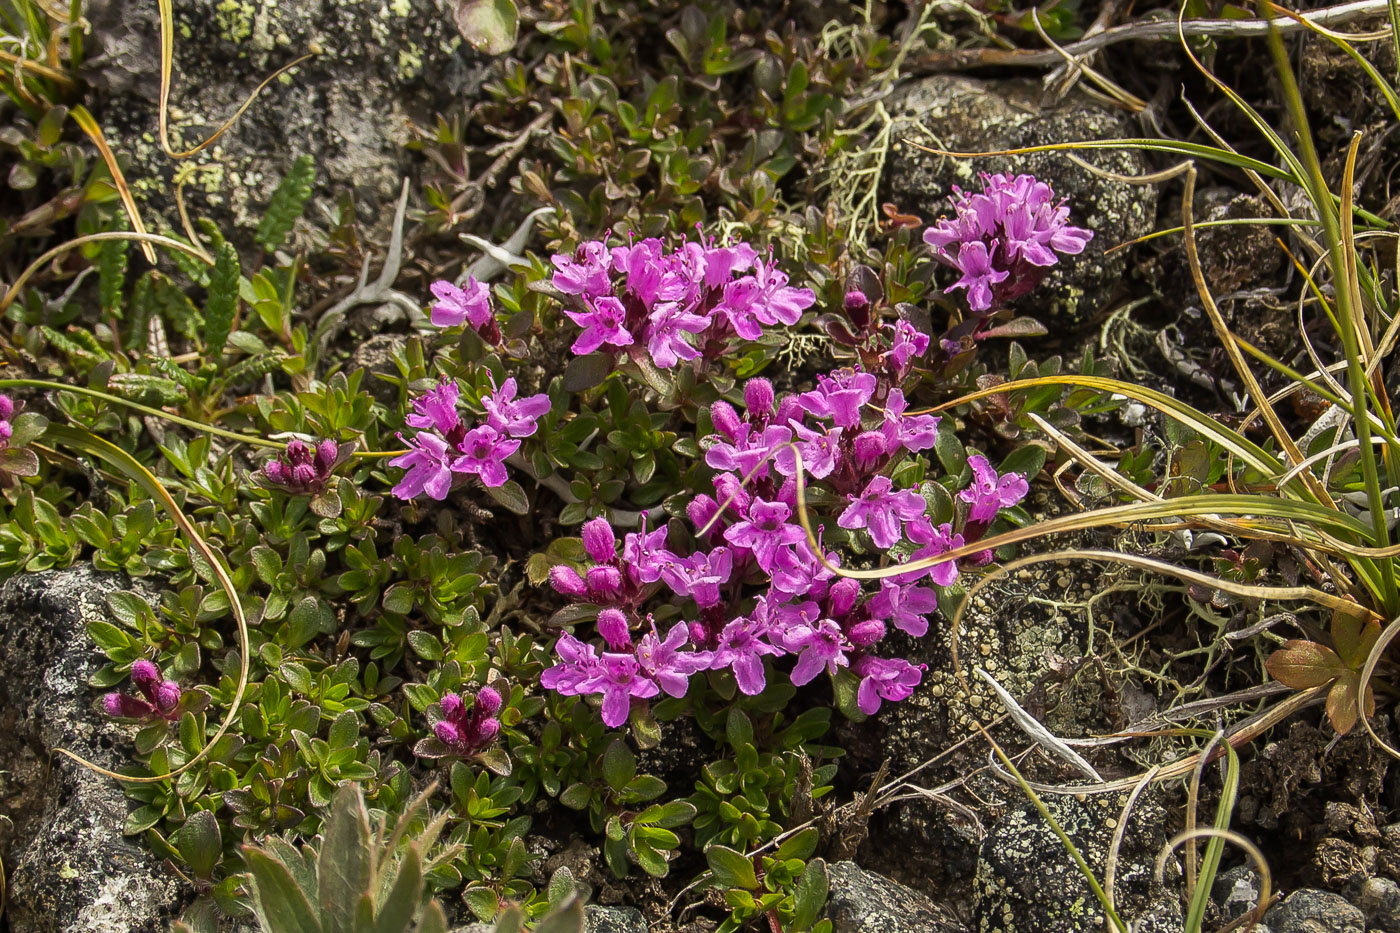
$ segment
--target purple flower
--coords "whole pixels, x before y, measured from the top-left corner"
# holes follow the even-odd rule
[[[773,589],[779,593],[789,596],[819,595],[827,582],[834,576],[833,572],[818,560],[811,546],[805,537],[793,547],[784,547],[779,550],[770,572]],[[825,555],[828,563],[840,567],[840,556],[833,552]]]
[[[993,302],[993,285],[1007,279],[1011,273],[994,267],[987,244],[979,240],[963,244],[959,250],[957,265],[963,276],[956,282],[948,286],[948,290],[966,288],[970,308],[975,312],[985,312],[991,309]]]
[[[585,579],[588,598],[595,603],[609,603],[617,600],[622,596],[623,582],[621,571],[617,567],[609,565],[597,565],[588,569]]]
[[[429,743],[420,743],[414,751],[422,757],[468,757],[478,753],[494,742],[502,727],[497,717],[503,703],[500,693],[492,687],[482,687],[469,708],[460,695],[453,693],[446,693],[438,704],[436,720],[432,722],[432,731],[440,746],[435,748]],[[433,711],[428,716],[433,720]]]
[[[626,308],[620,300],[612,296],[604,296],[595,299],[587,311],[581,312],[565,309],[565,314],[578,325],[584,329],[571,347],[571,352],[578,355],[590,353],[605,344],[619,347],[631,345],[634,341],[633,335],[625,328]]]
[[[341,445],[330,439],[319,441],[313,446],[295,438],[287,444],[284,452],[275,456],[264,464],[258,481],[264,485],[279,488],[291,494],[315,495],[321,492],[335,467],[346,460],[353,450],[353,444]]]
[[[954,533],[950,522],[935,526],[926,520],[911,522],[906,528],[906,534],[910,541],[923,545],[910,556],[908,562],[921,561],[964,546],[965,542],[962,534]],[[939,586],[950,586],[958,576],[957,561],[953,560],[938,563],[926,568],[897,575],[893,579],[900,583],[916,582],[926,576]]]
[[[877,547],[887,550],[899,541],[903,534],[902,523],[924,515],[927,505],[921,494],[913,490],[902,490],[892,493],[892,481],[886,476],[880,475],[871,479],[859,498],[851,497],[852,501],[838,519],[838,526],[851,530],[865,528]]]
[[[624,651],[632,647],[632,643],[629,626],[626,616],[621,610],[614,608],[602,609],[598,616],[596,626],[598,633],[604,640],[608,647],[614,651]]]
[[[849,647],[840,626],[831,619],[821,618],[810,623],[796,625],[784,633],[784,642],[788,650],[799,655],[797,663],[791,673],[791,682],[798,687],[810,683],[824,668],[833,676],[839,667],[844,667],[849,663],[845,651]]]
[[[481,398],[482,404],[487,413],[487,424],[498,432],[518,438],[533,435],[537,429],[537,419],[549,412],[551,404],[548,394],[542,393],[516,400],[517,384],[514,377],[510,377],[491,395]]]
[[[790,287],[788,276],[771,264],[756,260],[754,278],[758,292],[753,313],[760,322],[772,326],[780,323],[791,326],[798,322],[803,311],[815,302],[815,293],[810,289]]]
[[[858,427],[861,419],[861,410],[874,394],[878,385],[876,377],[870,373],[850,369],[839,371],[831,376],[817,375],[818,389],[800,394],[800,404],[804,410],[818,418],[831,418],[837,426],[845,428]]]
[[[891,622],[896,627],[914,637],[923,637],[928,631],[928,616],[938,609],[936,594],[928,588],[912,584],[902,585],[891,580],[885,580],[879,593],[874,596],[867,605],[872,616]]]
[[[597,517],[583,524],[581,531],[582,542],[589,558],[598,563],[607,563],[616,560],[616,539],[611,525],[605,517]]]
[[[886,440],[888,453],[902,448],[912,453],[931,448],[936,444],[939,417],[930,415],[904,415],[908,404],[901,389],[895,388],[890,391],[884,407],[884,421],[880,429]]]
[[[481,328],[492,320],[489,286],[469,276],[465,289],[458,287],[449,281],[437,281],[431,287],[431,291],[439,301],[432,306],[430,318],[434,325],[440,327],[459,326],[465,321],[475,328]]]
[[[410,448],[408,452],[390,461],[388,465],[404,468],[407,472],[393,488],[392,493],[400,499],[409,500],[425,492],[432,498],[440,501],[446,498],[452,484],[452,465],[458,458],[457,454],[449,450],[446,442],[440,437],[425,431],[417,434],[413,440],[408,441]]]
[[[750,418],[765,421],[772,416],[775,395],[772,384],[768,379],[761,377],[755,377],[748,380],[745,384],[744,390],[745,402]]]
[[[659,685],[647,677],[636,657],[624,654],[605,653],[599,663],[599,669],[590,692],[602,693],[602,717],[604,724],[611,728],[621,726],[628,718],[632,697],[647,699],[659,693]]]
[[[676,556],[666,548],[667,529],[664,525],[653,532],[646,532],[646,519],[644,515],[640,533],[629,533],[624,537],[623,556],[623,563],[629,577],[637,584],[645,584],[655,582],[660,579],[662,569],[667,562],[677,560]]]
[[[999,509],[1012,506],[1020,502],[1028,492],[1029,487],[1025,475],[1016,473],[999,474],[990,464],[986,457],[979,453],[968,456],[967,462],[974,474],[973,483],[959,493],[959,498],[971,505],[969,520],[980,524],[989,523],[995,518]]]
[[[573,257],[565,255],[555,255],[550,258],[557,271],[552,280],[555,287],[566,294],[595,298],[608,294],[612,288],[609,276],[610,254],[602,241],[590,241],[582,244]]]
[[[566,696],[574,696],[589,692],[589,686],[600,673],[600,659],[594,646],[579,640],[566,632],[560,635],[553,651],[561,660],[541,673],[540,677],[542,686]]]
[[[831,475],[839,466],[841,453],[840,442],[843,429],[839,427],[828,428],[818,431],[805,427],[800,421],[794,420],[789,423],[797,436],[796,454],[792,447],[784,446],[777,451],[774,462],[779,472],[786,476],[795,476],[797,469],[797,452],[801,455],[804,470],[815,479],[823,479]]]
[[[892,331],[890,338],[890,347],[886,355],[898,375],[895,381],[901,381],[904,374],[907,374],[911,361],[915,358],[922,357],[931,343],[929,335],[920,332],[907,320],[901,319],[891,325],[885,326]]]
[[[652,630],[641,637],[636,649],[636,658],[641,670],[671,697],[683,697],[687,691],[691,675],[710,666],[712,657],[708,651],[680,651],[689,641],[686,624],[680,621],[670,629],[663,641],[653,625]]]
[[[738,617],[726,624],[719,634],[717,647],[712,654],[710,668],[716,670],[728,668],[733,672],[741,693],[751,696],[761,693],[767,684],[762,657],[782,655],[785,651],[766,640],[769,630],[764,618],[767,614],[766,597],[761,597],[751,617]]]
[[[667,369],[672,368],[681,360],[692,360],[700,356],[700,351],[685,339],[685,334],[697,334],[708,328],[711,322],[709,317],[688,313],[681,310],[672,302],[658,307],[651,315],[646,336],[649,354],[656,366]]]
[[[736,523],[725,530],[724,538],[735,546],[746,548],[753,553],[756,563],[766,572],[770,572],[779,549],[786,545],[795,544],[805,538],[802,528],[786,523],[793,511],[784,503],[755,499],[748,511],[747,519]]]
[[[776,452],[778,457],[783,457],[784,447],[793,438],[790,428],[777,425],[770,425],[759,429],[748,423],[736,423],[737,436],[732,439],[732,443],[721,442],[713,444],[706,452],[706,464],[717,470],[731,470],[746,478],[762,480],[769,474],[766,463]],[[791,460],[791,452],[787,451],[788,459]]]
[[[462,430],[461,419],[457,409],[460,392],[455,381],[443,379],[438,386],[412,401],[413,412],[405,417],[406,424],[416,429],[425,430],[435,430],[445,437]]]
[[[867,715],[872,715],[878,711],[883,701],[897,702],[908,698],[920,682],[925,665],[914,665],[902,659],[886,659],[865,655],[852,664],[852,669],[861,679],[857,694],[857,707]]]
[[[452,470],[476,474],[486,487],[500,487],[509,479],[503,461],[519,448],[520,441],[503,436],[494,428],[489,425],[479,425],[467,433],[459,445],[461,456],[454,462]]]
[[[720,546],[707,553],[699,551],[686,558],[665,564],[660,576],[677,595],[692,597],[699,608],[704,609],[718,605],[721,601],[719,587],[731,580],[733,562],[731,553],[728,548]]]
[[[587,588],[584,580],[574,568],[561,564],[550,568],[549,579],[554,589],[562,595],[577,599],[583,598],[587,593]]]
[[[188,707],[192,704],[181,704],[187,693],[174,681],[165,679],[155,663],[147,659],[137,659],[132,665],[129,678],[141,697],[114,692],[105,695],[101,701],[102,709],[107,715],[119,718],[174,721],[183,714],[182,706]]]

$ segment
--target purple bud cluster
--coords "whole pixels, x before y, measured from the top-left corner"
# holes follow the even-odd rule
[[[465,324],[475,331],[487,343],[494,346],[501,343],[501,334],[492,309],[489,286],[469,276],[464,288],[447,281],[437,281],[430,288],[437,301],[432,306],[430,316],[431,323],[440,328],[459,326]]]
[[[139,659],[132,664],[130,674],[132,683],[140,693],[140,697],[116,692],[106,694],[101,701],[103,710],[110,716],[121,718],[175,720],[181,715],[181,702],[186,692],[175,682],[163,678],[156,664],[146,659]]]
[[[982,174],[983,191],[972,195],[955,186],[954,217],[941,219],[922,235],[937,259],[962,275],[949,289],[965,289],[970,310],[979,315],[990,314],[1030,292],[1062,255],[1080,254],[1094,233],[1068,224],[1069,209],[1062,200],[1057,202],[1051,186],[1028,175]]]
[[[390,465],[405,468],[405,474],[393,489],[394,496],[407,500],[424,493],[436,500],[444,499],[459,476],[474,475],[487,487],[500,487],[508,481],[505,461],[520,448],[520,439],[536,433],[538,419],[549,411],[551,402],[545,393],[517,399],[517,382],[512,376],[497,388],[492,380],[493,392],[480,398],[486,416],[469,429],[459,409],[460,391],[455,382],[446,381],[412,401],[412,411],[404,421],[417,432],[410,438],[399,435],[409,446],[409,451],[390,461]]]
[[[458,693],[446,693],[438,703],[438,718],[432,724],[433,734],[442,747],[437,749],[420,749],[419,754],[428,757],[471,757],[489,746],[496,740],[501,728],[499,714],[503,704],[501,693],[495,687],[482,686],[469,706]],[[425,755],[429,750],[442,753],[434,756]]]
[[[260,478],[264,484],[295,494],[315,495],[323,489],[333,470],[344,458],[343,453],[348,455],[350,449],[348,445],[344,448],[333,440],[322,440],[313,446],[295,439],[287,443],[285,451],[276,455],[263,465]]]
[[[934,586],[950,586],[958,576],[958,561],[949,561],[884,580],[878,593],[865,594],[859,581],[834,575],[840,556],[812,544],[796,519],[798,451],[807,484],[820,482],[849,501],[836,524],[852,533],[864,531],[878,549],[905,544],[909,561],[938,556],[980,538],[1001,509],[1017,503],[1029,489],[1023,475],[1000,475],[978,454],[969,459],[975,482],[958,497],[968,505],[960,530],[929,520],[925,500],[916,490],[896,490],[888,474],[900,457],[933,447],[939,420],[933,416],[908,413],[903,392],[857,367],[819,378],[816,390],[778,398],[767,379],[753,378],[744,386],[745,415],[723,400],[710,406],[715,430],[705,463],[716,470],[713,495],[699,494],[687,508],[700,548],[683,557],[669,549],[666,529],[626,534],[620,562],[612,529],[601,517],[584,525],[582,542],[592,563],[582,574],[567,565],[553,568],[550,582],[562,595],[601,606],[596,627],[602,646],[563,633],[555,647],[558,661],[541,676],[543,685],[565,695],[601,695],[603,722],[613,728],[626,721],[633,699],[683,695],[693,673],[728,669],[744,694],[756,695],[768,684],[764,658],[793,657],[789,679],[797,686],[847,667],[859,677],[857,704],[868,715],[886,702],[906,699],[920,681],[923,667],[901,659],[877,657],[871,650],[893,627],[919,638],[938,602]],[[662,635],[642,609],[659,582],[690,607],[688,618]],[[871,400],[883,390],[884,409],[872,412]]]
[[[743,242],[723,246],[692,241],[669,253],[659,239],[651,238],[624,246],[608,247],[604,240],[584,242],[573,254],[553,255],[555,288],[573,299],[565,314],[583,330],[570,348],[574,354],[589,354],[602,348],[638,357],[644,353],[657,368],[670,369],[682,362],[712,361],[726,354],[735,338],[756,340],[766,327],[795,324],[816,299],[813,290],[788,286],[788,276]]]
[[[15,401],[7,395],[0,394],[0,450],[7,449],[13,430],[11,420],[16,409]]]

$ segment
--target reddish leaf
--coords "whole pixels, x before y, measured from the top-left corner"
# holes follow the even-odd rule
[[[1274,679],[1293,689],[1305,689],[1325,684],[1347,673],[1348,669],[1332,649],[1314,642],[1303,640],[1289,640],[1282,648],[1270,655],[1266,662],[1266,668]]]

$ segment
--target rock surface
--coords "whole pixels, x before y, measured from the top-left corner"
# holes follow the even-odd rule
[[[1126,250],[1105,257],[1107,249],[1151,231],[1156,217],[1156,188],[1103,178],[1073,163],[1063,151],[962,160],[933,155],[901,142],[891,149],[888,172],[889,199],[901,211],[917,213],[928,223],[947,211],[952,185],[978,189],[978,172],[1030,173],[1051,184],[1059,197],[1068,197],[1072,223],[1096,232],[1084,253],[1063,262],[1025,302],[1027,310],[1053,329],[1055,319],[1076,325],[1087,320],[1113,298],[1114,286],[1127,270]],[[1073,94],[1064,104],[1042,110],[1037,102],[1038,85],[1030,82],[981,80],[940,74],[916,82],[890,105],[895,121],[892,138],[950,151],[990,151],[1090,139],[1107,139],[1139,135],[1118,112]],[[1100,150],[1077,154],[1100,169],[1122,175],[1139,175],[1149,170],[1140,153],[1128,150]]]
[[[88,621],[108,618],[103,596],[125,585],[123,578],[82,568],[20,575],[0,586],[0,759],[7,763],[0,804],[15,824],[4,845],[5,864],[10,873],[6,917],[9,933],[164,933],[184,894],[176,878],[137,838],[123,838],[122,830],[130,805],[119,785],[53,752],[63,747],[112,769],[126,761],[130,728],[104,720],[93,707],[94,692],[86,680],[103,663],[85,631]]]
[[[585,908],[585,933],[647,933],[648,927],[642,914],[634,908],[624,908],[590,905]]]
[[[1400,886],[1392,879],[1381,877],[1376,877],[1365,880],[1362,885],[1354,902],[1362,911],[1370,928],[1385,933],[1400,933]]]
[[[1273,933],[1365,933],[1366,919],[1362,911],[1338,894],[1310,889],[1301,889],[1294,892],[1267,912],[1265,919]]]
[[[863,869],[849,861],[839,861],[829,866],[829,895],[826,912],[833,925],[833,933],[964,933],[965,927],[923,895],[883,876]]]
[[[1098,933],[1106,928],[1102,907],[1064,845],[1035,808],[1030,803],[1016,807],[991,828],[983,842],[974,886],[976,927],[979,933],[1040,933],[1051,929],[1063,933]],[[1114,888],[1116,909],[1125,920],[1137,920],[1140,933],[1174,933],[1183,927],[1175,896],[1155,881],[1154,859],[1165,840],[1165,811],[1155,792],[1149,791],[1137,800],[1119,853]],[[1078,798],[1046,794],[1043,800],[1098,878],[1103,879],[1108,854],[1124,802],[1124,795],[1101,795]]]
[[[87,13],[102,49],[87,68],[103,97],[102,126],[134,156],[128,179],[147,210],[178,230],[171,181],[182,176],[193,214],[214,220],[222,228],[255,226],[273,188],[299,154],[314,155],[322,208],[330,208],[333,194],[352,190],[363,222],[386,229],[404,176],[412,173],[416,157],[403,146],[415,138],[414,125],[431,129],[438,114],[450,115],[480,88],[486,70],[456,32],[447,0],[174,0],[175,60],[170,107],[171,145],[179,151],[204,141],[263,79],[304,54],[314,56],[267,86],[233,127],[208,149],[188,159],[173,162],[158,147],[159,31],[155,4],[94,0]]]

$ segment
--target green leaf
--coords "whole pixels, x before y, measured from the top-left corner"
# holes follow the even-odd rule
[[[559,799],[562,804],[570,809],[581,810],[587,807],[592,796],[591,788],[586,784],[580,782],[570,785],[560,794]]]
[[[623,739],[614,739],[605,751],[602,760],[602,771],[604,779],[614,792],[622,791],[636,774],[636,758]]]
[[[251,880],[253,910],[263,930],[281,933],[324,933],[306,894],[297,884],[287,866],[275,859],[263,849],[245,845],[243,852]]]
[[[512,49],[516,43],[519,25],[518,11],[513,0],[457,0],[454,11],[454,21],[461,36],[477,51],[490,55],[499,55]]]
[[[352,710],[347,710],[338,716],[332,724],[328,734],[328,741],[332,748],[348,748],[355,745],[359,737],[360,723],[358,714]]]
[[[120,310],[127,266],[128,240],[114,239],[103,242],[99,256],[99,303],[102,309],[107,312],[116,313]]]
[[[493,500],[513,513],[520,515],[528,515],[530,511],[529,501],[522,487],[514,481],[508,481],[499,487],[487,487],[486,492]]]
[[[237,310],[241,269],[238,255],[232,246],[226,242],[218,249],[209,284],[204,316],[204,343],[206,352],[215,360],[219,358],[228,340]]]
[[[13,448],[22,447],[41,436],[47,428],[49,423],[47,418],[35,412],[25,412],[13,417],[11,424],[12,430],[9,440],[9,446]]]
[[[829,884],[825,863],[822,859],[813,859],[806,867],[798,882],[794,895],[794,911],[791,929],[798,932],[807,930],[814,925],[827,899]]]
[[[102,651],[110,656],[115,652],[127,649],[132,643],[126,632],[111,623],[99,620],[95,620],[87,624],[87,630],[91,639]]]
[[[375,933],[407,933],[423,898],[423,881],[421,856],[416,844],[410,844],[399,864],[397,876],[391,889],[381,905],[376,920]]]
[[[705,856],[711,872],[723,886],[753,890],[759,887],[752,862],[749,858],[734,850],[718,844],[713,844],[705,849]]]
[[[270,254],[280,247],[301,215],[312,192],[315,178],[315,164],[311,155],[301,155],[294,163],[273,194],[255,235],[255,241]]]
[[[586,929],[583,901],[570,891],[570,900],[561,902],[543,918],[535,928],[533,933],[582,933]],[[551,878],[550,890],[554,891],[554,882]],[[571,875],[567,880],[572,887],[573,881]],[[560,876],[557,871],[555,877]]]
[[[485,750],[479,755],[479,759],[486,768],[496,774],[505,777],[511,774],[514,765],[505,749],[498,745]]]
[[[470,887],[462,893],[462,898],[474,915],[484,922],[490,922],[496,915],[500,908],[500,902],[494,891],[484,886]]]
[[[600,384],[614,369],[613,354],[596,352],[571,359],[566,365],[562,379],[562,385],[565,390],[571,392],[581,392]]]
[[[1029,480],[1033,480],[1043,467],[1046,461],[1046,453],[1045,449],[1035,444],[1029,444],[1018,449],[1004,459],[1000,465],[999,472],[1004,473],[1020,473],[1025,475]]]
[[[317,860],[319,897],[326,933],[351,933],[354,929],[354,912],[359,898],[370,889],[370,848],[371,832],[368,814],[359,785],[345,784],[333,800],[322,832],[321,853],[334,853],[334,857],[322,857]],[[331,729],[333,734],[341,719]]]
[[[191,815],[176,835],[180,855],[189,867],[196,879],[209,880],[222,854],[222,840],[218,819],[212,811],[200,810]]]

